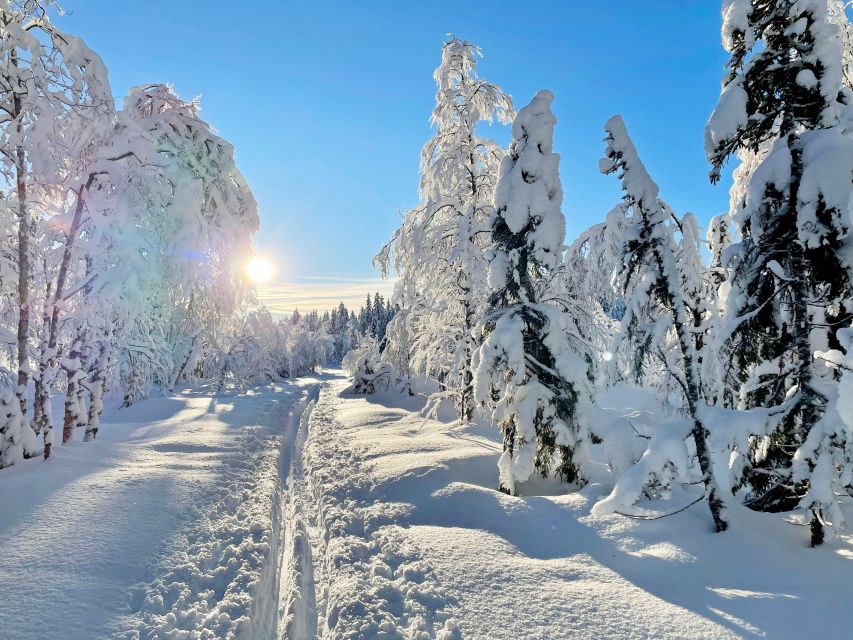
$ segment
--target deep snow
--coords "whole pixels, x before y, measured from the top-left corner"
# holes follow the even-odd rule
[[[498,433],[487,425],[461,426],[420,417],[420,399],[392,393],[356,397],[338,372],[293,384],[216,397],[202,389],[154,400],[106,416],[97,442],[64,445],[50,462],[31,461],[0,473],[0,638],[91,640],[106,638],[400,638],[478,639],[649,638],[748,638],[847,637],[852,546],[846,537],[818,549],[806,548],[804,529],[785,522],[791,516],[758,514],[731,506],[732,530],[714,535],[706,509],[698,505],[659,521],[638,521],[616,514],[591,516],[591,506],[612,488],[596,483],[575,494],[543,481],[521,484],[522,498],[497,493]],[[628,416],[640,429],[658,419],[643,397],[626,393],[605,398],[596,419],[615,428]],[[671,503],[650,506],[669,509],[690,497],[676,494]]]
[[[591,506],[612,488],[596,484],[570,495],[547,483],[521,487],[535,496],[511,497],[497,492],[498,431],[483,425],[466,427],[424,419],[417,415],[418,400],[391,393],[365,397],[350,394],[345,381],[335,380],[324,385],[310,420],[305,462],[328,512],[326,564],[334,566],[326,601],[319,597],[320,630],[342,638],[358,638],[366,615],[379,620],[376,610],[391,611],[388,634],[362,637],[418,637],[404,630],[414,615],[424,617],[429,631],[431,620],[452,620],[460,637],[481,639],[606,638],[825,638],[849,636],[849,582],[853,549],[848,537],[818,549],[808,549],[805,529],[785,522],[791,516],[754,513],[731,506],[731,531],[715,535],[707,510],[701,504],[659,521],[639,521],[619,515],[590,516]],[[406,597],[412,587],[393,566],[390,579],[384,563],[376,559],[389,539],[406,551],[406,563],[419,567],[418,575],[429,587],[430,599],[425,614],[409,602],[422,602],[421,594]],[[615,395],[599,413],[597,420],[653,421],[657,416],[634,394]],[[676,495],[671,503],[656,505],[664,511],[688,502],[690,495]],[[622,407],[613,402],[620,398],[631,401]]]

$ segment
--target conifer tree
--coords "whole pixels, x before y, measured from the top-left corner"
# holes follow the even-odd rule
[[[513,138],[508,155],[502,160],[495,198],[496,215],[492,227],[493,244],[489,268],[489,283],[493,291],[483,333],[484,339],[475,356],[476,399],[490,407],[503,435],[503,453],[499,462],[500,490],[514,494],[517,482],[526,481],[535,470],[546,477],[554,471],[565,482],[583,481],[575,455],[580,445],[579,406],[589,394],[584,378],[585,362],[569,348],[559,308],[539,302],[543,279],[559,265],[566,224],[560,207],[563,195],[558,172],[559,156],[552,151],[553,128],[556,120],[550,109],[554,94],[545,90],[538,92],[529,105],[520,110],[513,124]]]
[[[706,128],[706,151],[713,168],[710,179],[716,181],[726,160],[734,154],[751,159],[748,173],[739,175],[739,190],[733,194],[732,218],[742,238],[730,251],[728,304],[719,342],[720,360],[731,363],[728,375],[739,383],[738,408],[777,407],[764,432],[754,434],[744,473],[748,505],[757,510],[778,511],[803,506],[811,511],[813,545],[822,542],[833,492],[812,485],[836,477],[839,469],[828,470],[821,462],[831,449],[844,445],[825,418],[838,375],[815,361],[814,352],[840,346],[837,331],[853,314],[850,259],[844,256],[851,223],[847,214],[853,176],[853,146],[844,126],[850,119],[851,90],[845,81],[845,36],[839,32],[839,16],[831,10],[837,3],[821,0],[727,1],[724,6],[723,43],[731,55],[718,104]]]
[[[658,186],[650,177],[638,156],[621,117],[615,116],[606,123],[606,153],[599,165],[603,173],[619,173],[626,206],[632,210],[626,244],[621,278],[625,285],[628,306],[622,321],[622,338],[638,351],[651,350],[659,354],[669,378],[676,381],[683,393],[686,411],[692,422],[690,433],[694,442],[706,498],[717,532],[726,530],[725,506],[715,480],[707,430],[701,419],[702,405],[701,382],[691,314],[696,305],[686,301],[684,272],[679,267],[675,242],[670,224],[674,219],[671,209],[660,200]],[[675,345],[667,345],[667,333],[675,333]],[[678,469],[683,475],[686,469]]]

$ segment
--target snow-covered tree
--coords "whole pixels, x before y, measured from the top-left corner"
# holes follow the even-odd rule
[[[706,235],[706,241],[711,254],[710,268],[715,271],[714,282],[718,284],[727,279],[724,272],[724,265],[728,261],[724,259],[724,253],[734,242],[730,227],[731,220],[728,214],[724,213],[711,218]]]
[[[358,345],[345,356],[342,363],[343,369],[348,373],[352,380],[354,393],[368,395],[388,390],[394,386],[396,381],[393,369],[390,364],[382,360],[377,339],[371,334],[366,334],[360,338]]]
[[[125,100],[123,112],[128,119],[147,132],[153,146],[164,183],[170,186],[171,195],[165,206],[143,208],[136,224],[150,246],[140,252],[149,297],[160,302],[147,310],[156,315],[149,320],[162,327],[166,341],[140,351],[136,340],[126,341],[127,349],[119,358],[132,360],[135,380],[142,369],[155,376],[145,384],[169,387],[187,373],[188,361],[197,359],[228,330],[232,318],[250,293],[241,271],[242,262],[250,253],[250,238],[258,226],[257,206],[250,190],[235,164],[233,146],[214,132],[211,126],[200,118],[198,101],[184,101],[167,85],[153,84],[133,88]],[[155,355],[161,359],[143,365],[142,361]],[[144,326],[131,330],[138,336]]]
[[[559,266],[566,222],[561,211],[562,193],[558,170],[559,156],[552,151],[555,118],[551,111],[553,94],[545,89],[536,94],[531,103],[519,111],[512,128],[513,137],[509,152],[502,162],[495,197],[495,208],[488,278],[492,293],[483,333],[485,337],[474,358],[476,399],[489,406],[503,436],[503,453],[499,462],[500,490],[514,495],[518,483],[527,480],[535,470],[547,478],[553,471],[565,482],[584,482],[575,453],[583,445],[579,423],[580,407],[589,395],[585,377],[586,362],[570,347],[559,308],[539,302],[543,279]]]
[[[692,336],[697,369],[700,375],[703,395],[708,401],[716,398],[718,392],[716,382],[712,383],[705,380],[703,375],[706,370],[704,363],[709,349],[709,340],[718,325],[719,311],[713,270],[707,265],[702,255],[699,224],[693,213],[686,213],[681,219],[672,211],[670,217],[677,231],[678,239],[676,250],[676,268],[681,280],[681,290],[688,316],[689,332]]]
[[[692,438],[708,505],[717,531],[724,531],[727,527],[724,503],[715,479],[711,453],[708,446],[708,431],[702,420],[702,399],[700,374],[692,316],[695,305],[688,302],[685,285],[692,280],[679,267],[678,250],[671,225],[676,221],[672,211],[659,197],[659,190],[639,158],[621,117],[615,115],[605,125],[607,149],[599,165],[603,173],[618,173],[622,184],[625,206],[631,210],[621,277],[628,301],[619,337],[639,353],[655,353],[663,364],[667,378],[676,382],[681,390],[685,410],[691,421],[689,433]],[[655,458],[660,466],[630,477],[641,484],[634,487],[634,497],[640,493],[645,482],[666,473],[688,477],[687,456],[682,442],[677,455],[644,456],[644,464]],[[671,449],[671,440],[666,440],[667,450]],[[640,367],[644,364],[638,358],[636,365]],[[695,229],[690,231],[689,241],[695,233]],[[625,489],[617,485],[616,493]]]
[[[553,301],[565,310],[573,334],[579,337],[585,343],[593,379],[605,384],[619,382],[619,373],[626,366],[616,366],[612,349],[614,336],[625,309],[624,292],[617,286],[617,275],[621,268],[627,223],[625,206],[621,203],[609,212],[604,222],[596,224],[582,232],[565,251],[563,264],[549,281],[545,290],[546,300]]]
[[[74,162],[89,143],[90,125],[102,109],[108,109],[112,103],[106,70],[100,58],[77,37],[61,32],[53,26],[48,15],[51,0],[1,0],[0,5],[0,145],[0,174],[13,198],[18,220],[17,247],[18,284],[17,289],[17,396],[26,415],[27,384],[30,379],[29,355],[32,284],[32,247],[38,208],[51,198],[50,187],[60,183],[74,170]],[[49,454],[51,433],[45,431],[45,454]]]
[[[815,353],[816,358],[840,376],[839,383],[833,393],[827,400],[826,414],[811,431],[807,440],[795,458],[795,471],[799,465],[801,472],[811,472],[809,495],[803,502],[808,503],[815,502],[824,505],[821,525],[831,525],[835,531],[846,524],[837,496],[849,495],[853,484],[853,326],[837,331],[839,348]],[[814,467],[810,469],[808,461],[814,459]]]
[[[478,122],[508,122],[513,116],[511,100],[499,87],[478,77],[475,69],[480,50],[469,42],[454,38],[444,44],[441,63],[434,75],[438,88],[431,121],[437,131],[421,151],[421,204],[408,212],[401,227],[377,259],[386,268],[390,265],[399,273],[400,289],[418,289],[417,308],[404,307],[399,293],[392,301],[409,310],[413,370],[435,377],[444,388],[444,397],[454,397],[459,420],[470,421],[474,409],[472,359],[476,345],[475,328],[479,325],[487,295],[485,251],[488,245],[498,167],[505,152],[492,141],[476,134]]]
[[[829,450],[844,444],[824,435],[827,405],[834,392],[837,374],[815,361],[813,354],[839,345],[838,328],[853,312],[848,208],[853,184],[853,141],[848,134],[852,93],[845,79],[845,34],[840,32],[837,3],[826,0],[779,0],[764,2],[729,0],[724,4],[723,43],[731,57],[718,104],[706,129],[706,151],[713,166],[711,178],[716,181],[726,160],[734,154],[750,161],[749,171],[740,173],[732,204],[732,219],[742,239],[729,250],[726,317],[718,337],[719,358],[730,365],[726,373],[739,384],[738,407],[775,407],[779,409],[764,431],[754,434],[744,467],[748,506],[759,510],[780,511],[802,506],[811,512],[813,545],[821,543],[832,506],[826,489],[810,486],[839,472],[824,465]]]
[[[708,404],[732,406],[732,396],[737,395],[738,383],[727,375],[719,356],[715,351],[715,340],[724,316],[726,299],[728,294],[728,277],[729,248],[735,242],[731,230],[731,220],[729,214],[719,214],[710,219],[704,241],[710,252],[710,261],[705,270],[705,308],[707,315],[703,339],[704,347],[702,370],[703,387]]]

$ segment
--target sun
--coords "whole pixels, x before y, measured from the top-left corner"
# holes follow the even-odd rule
[[[267,283],[272,277],[274,270],[273,264],[268,260],[260,256],[253,256],[246,264],[244,269],[245,273],[250,280],[257,284]]]

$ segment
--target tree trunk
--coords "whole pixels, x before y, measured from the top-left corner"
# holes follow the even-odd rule
[[[47,282],[45,302],[42,314],[41,334],[38,352],[39,362],[37,371],[33,378],[34,386],[33,417],[33,423],[36,433],[40,433],[47,428],[48,421],[50,421],[49,390],[46,394],[45,389],[51,388],[52,381],[47,380],[48,371],[45,362],[48,355],[46,332],[49,326],[50,315],[49,310],[49,305],[52,298],[52,282]],[[45,259],[45,273],[47,273],[47,265]]]
[[[173,379],[168,392],[173,392],[175,387],[186,369],[190,361],[195,353],[198,337],[197,335],[192,337],[190,348],[181,366]]]
[[[45,429],[45,459],[50,455],[50,448],[48,444],[48,433],[52,443],[52,420],[50,416],[49,396],[53,381],[57,355],[56,350],[60,312],[60,303],[63,297],[75,241],[81,225],[84,206],[83,193],[91,187],[95,176],[90,174],[85,185],[78,190],[73,218],[67,234],[53,295],[48,294],[49,307],[45,310],[49,317],[47,339],[39,359],[38,389],[36,395],[36,401],[39,405],[37,412],[40,423],[36,424],[37,430],[41,428]],[[63,444],[66,440],[66,428],[63,427]]]
[[[507,455],[511,461],[514,456],[514,446],[516,431],[515,422],[502,426],[503,436],[503,456]],[[499,480],[498,490],[502,493],[509,495],[517,495],[514,483],[510,484],[505,483],[502,476]],[[500,470],[501,476],[503,475],[503,469]]]
[[[88,427],[88,416],[86,398],[88,391],[87,385],[85,383],[86,379],[85,372],[81,377],[80,383],[78,385],[77,397],[78,417],[78,425],[81,427]]]
[[[811,324],[808,302],[811,298],[807,280],[809,271],[801,244],[795,240],[791,244],[791,263],[788,272],[793,278],[790,301],[792,318],[791,322],[798,362],[797,377],[797,384],[800,396],[799,408],[800,416],[799,432],[796,439],[799,444],[805,443],[813,426],[820,420],[822,412],[822,399],[814,387],[813,351],[810,338]],[[791,157],[791,181],[788,204],[790,217],[797,213],[799,188],[803,173],[802,150],[798,136],[790,135],[788,141]],[[811,514],[810,526],[811,546],[821,545],[824,539],[824,530],[821,503],[814,502],[808,506]]]
[[[725,514],[725,504],[715,479],[713,465],[707,443],[708,432],[698,416],[698,406],[702,399],[698,381],[695,376],[697,370],[694,355],[693,338],[687,330],[687,312],[682,301],[678,305],[674,293],[678,284],[672,280],[671,274],[667,274],[662,257],[656,250],[656,259],[659,272],[666,280],[666,289],[675,327],[679,342],[685,372],[685,394],[690,415],[693,421],[691,432],[695,444],[697,456],[704,483],[706,500],[717,532],[723,532],[729,527]]]
[[[90,401],[84,441],[90,441],[95,439],[99,430],[100,416],[103,409],[103,398],[109,355],[108,349],[109,331],[104,340],[99,346],[99,350],[98,357],[93,369],[89,385]]]
[[[67,386],[64,413],[62,444],[65,444],[72,439],[75,429],[79,424],[79,408],[77,398],[81,375],[80,360],[82,356],[80,349],[80,339],[76,337],[69,351],[68,359],[62,362],[67,376]]]
[[[30,233],[26,171],[26,160],[24,148],[20,145],[16,147],[14,160],[16,176],[16,187],[18,202],[18,295],[19,310],[17,333],[17,356],[18,370],[16,394],[19,400],[23,415],[27,416],[27,389],[29,378],[28,351],[29,325],[30,310],[29,305],[29,278],[30,274],[29,253]],[[19,138],[22,133],[22,106],[20,97],[16,92],[13,97],[13,117],[17,122],[17,131]],[[11,64],[17,68],[17,54],[12,50],[11,57]],[[45,457],[49,456],[49,444],[46,440]]]
[[[474,397],[472,363],[473,351],[473,312],[471,308],[471,301],[466,298],[463,302],[464,316],[464,326],[462,339],[464,343],[464,358],[463,367],[460,373],[457,407],[457,412],[461,423],[466,424],[473,420]]]
[[[84,348],[86,337],[86,331],[84,327],[78,334],[69,352],[69,364],[74,363],[71,368],[65,368],[68,381],[64,411],[63,430],[63,444],[67,442],[66,433],[70,431],[67,437],[72,438],[74,429],[86,425],[85,400],[86,387],[85,378]]]

